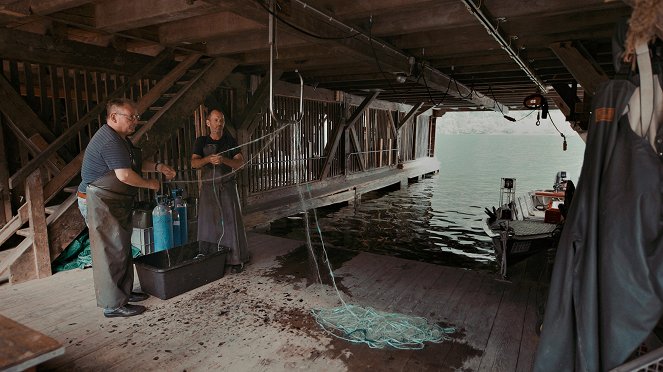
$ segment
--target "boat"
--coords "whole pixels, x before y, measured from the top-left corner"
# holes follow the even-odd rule
[[[544,252],[556,246],[566,210],[565,205],[565,199],[570,198],[574,189],[573,183],[567,179],[566,171],[560,171],[556,175],[552,189],[533,190],[527,192],[520,196],[516,196],[516,178],[501,178],[499,208],[486,209],[487,217],[484,221],[483,227],[487,235],[491,238],[497,259],[500,265],[500,273],[503,278],[507,277],[509,266],[521,261],[533,255]]]

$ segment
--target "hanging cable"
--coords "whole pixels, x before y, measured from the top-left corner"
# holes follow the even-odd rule
[[[372,30],[373,22],[372,16],[371,15],[369,22],[369,31],[368,29],[369,44],[371,48],[372,53],[379,71],[385,80],[388,84],[391,90],[395,95],[396,93],[396,89],[392,86],[391,81],[388,75],[384,72],[382,68],[373,44]]]
[[[516,121],[516,119],[510,116],[504,114],[504,113],[501,107],[502,106],[497,103],[493,90],[492,92],[492,87],[493,86],[489,85],[489,92],[491,95],[493,99],[494,106],[497,106],[498,109],[505,119],[509,121],[514,122]]]
[[[297,31],[314,38],[324,40],[342,40],[346,39],[353,38],[361,34],[362,33],[358,32],[347,36],[337,37],[332,37],[322,36],[315,34],[300,27],[286,20],[278,15],[275,9],[270,9],[266,6],[264,2],[260,0],[253,0],[257,3],[271,15],[275,17],[280,21],[285,24]],[[274,4],[271,5],[274,6]]]
[[[551,122],[554,127],[563,139],[563,151],[566,151],[567,149],[567,141],[565,136],[557,127],[552,119],[552,115],[549,115],[550,122]]]

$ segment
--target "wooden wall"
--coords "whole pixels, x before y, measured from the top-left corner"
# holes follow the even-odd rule
[[[242,150],[247,162],[244,177],[238,177],[243,201],[250,195],[302,183],[314,182],[320,180],[323,165],[326,160],[325,147],[336,127],[341,126],[358,106],[358,96],[337,101],[305,99],[302,118],[298,121],[299,99],[277,95],[274,100],[275,121],[269,116],[266,102],[254,131],[243,137],[251,139]],[[129,78],[123,74],[9,60],[2,60],[2,73],[44,124],[46,145],[64,132]],[[406,113],[400,106],[381,101],[365,110],[354,126],[355,140],[347,128],[332,161],[328,177],[336,177],[358,172],[394,166],[400,162],[431,155],[429,116],[421,116],[403,125],[400,131],[400,142],[396,126]],[[163,143],[152,159],[169,164],[178,171],[177,183],[165,184],[163,189],[166,193],[173,187],[183,188],[188,197],[198,197],[199,171],[189,168],[193,143],[196,137],[207,133],[204,103],[211,104],[201,99],[201,106]],[[4,118],[0,118],[2,125],[0,149],[5,162],[0,161],[0,213],[0,225],[9,219],[9,191],[14,195],[13,214],[18,206],[17,194],[23,195],[22,189],[8,190],[6,182],[9,175],[19,169],[34,156]],[[66,162],[70,161],[83,150],[91,137],[105,119],[103,111],[74,138],[59,150],[58,154]],[[219,88],[214,94],[212,105],[229,112],[228,118],[238,116],[232,111],[247,104],[236,100],[234,88]],[[125,97],[137,100],[148,92],[158,81],[154,79],[141,79],[126,90]],[[141,190],[139,200],[151,202],[154,196],[152,192]],[[233,123],[227,123],[227,128],[238,139]]]

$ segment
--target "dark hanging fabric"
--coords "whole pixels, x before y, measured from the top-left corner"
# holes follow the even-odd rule
[[[647,140],[635,134],[631,129],[627,116],[622,114],[636,86],[627,80],[605,82],[594,98],[582,170],[557,251],[541,336],[535,359],[534,371],[599,371],[608,370],[622,364],[651,332],[663,313],[663,163]]]

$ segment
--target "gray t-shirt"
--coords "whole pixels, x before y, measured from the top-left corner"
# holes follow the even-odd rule
[[[124,139],[109,126],[105,124],[94,134],[85,151],[81,172],[82,182],[79,184],[78,191],[85,192],[88,185],[110,172],[116,169],[121,169],[132,168],[132,154],[130,148],[131,145],[129,141]]]

